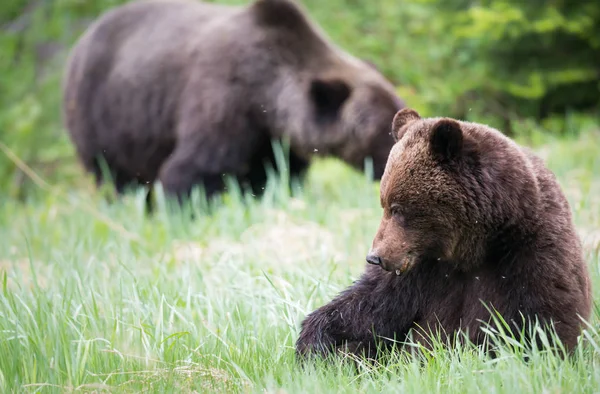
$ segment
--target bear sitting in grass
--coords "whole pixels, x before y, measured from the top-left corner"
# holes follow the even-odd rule
[[[414,110],[404,109],[396,114],[391,127],[395,141],[381,182],[380,195],[383,217],[366,260],[368,264],[361,278],[329,303],[313,312],[303,321],[296,347],[298,356],[325,355],[341,350],[378,359],[378,350],[389,348],[393,339],[402,343],[411,331],[413,340],[429,348],[429,335],[442,333],[442,341],[452,341],[453,334],[462,333],[474,344],[482,345],[486,337],[481,325],[488,323],[494,327],[493,315],[500,314],[518,339],[532,340],[527,333],[536,319],[544,326],[551,322],[557,335],[567,350],[572,350],[582,329],[582,318],[587,320],[591,312],[591,285],[580,242],[575,230],[569,206],[555,177],[531,151],[521,147],[498,131],[484,125],[445,118],[422,118]],[[519,336],[523,328],[526,337]]]

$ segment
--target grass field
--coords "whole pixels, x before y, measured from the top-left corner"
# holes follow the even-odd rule
[[[62,392],[76,390],[95,392],[329,392],[554,393],[597,392],[600,382],[600,336],[590,328],[590,341],[571,361],[537,353],[529,364],[508,350],[494,361],[470,350],[437,350],[425,364],[412,359],[363,370],[357,375],[340,366],[301,369],[296,365],[293,348],[302,318],[352,282],[364,268],[364,258],[379,220],[378,185],[334,160],[321,160],[312,168],[304,191],[291,197],[278,181],[271,182],[264,199],[243,201],[233,189],[209,216],[199,211],[196,221],[183,214],[169,214],[162,202],[154,218],[144,216],[142,192],[110,205],[91,187],[67,193],[59,188],[41,191],[35,203],[20,204],[7,199],[0,207],[0,263],[2,286],[0,297],[0,385],[3,392]],[[574,138],[541,141],[536,147],[560,179],[568,195],[586,247],[586,255],[594,280],[596,298],[599,290],[600,160],[597,154],[598,133],[588,133]]]
[[[363,365],[357,374],[340,365],[317,365],[303,369],[295,363],[294,346],[302,319],[356,279],[364,268],[365,258],[380,219],[378,185],[333,159],[316,161],[302,190],[293,195],[274,178],[262,200],[241,198],[234,185],[209,215],[197,203],[193,221],[187,213],[169,212],[160,198],[157,214],[146,217],[142,191],[110,204],[93,186],[90,176],[82,172],[60,120],[60,79],[65,53],[39,67],[37,49],[62,44],[63,51],[74,42],[82,21],[123,0],[55,1],[10,0],[0,7],[0,28],[26,8],[36,9],[28,28],[19,33],[0,29],[0,228],[0,393],[126,392],[363,393],[600,393],[600,349],[599,314],[595,311],[585,344],[568,360],[536,351],[527,364],[519,352],[503,351],[494,361],[471,349],[436,350],[424,360],[398,359],[374,368]],[[456,56],[452,36],[445,31],[443,14],[436,15],[420,1],[370,0],[305,0],[310,12],[340,46],[377,64],[411,106],[426,116],[447,115],[466,86],[488,83],[486,71],[468,57]],[[523,122],[515,128],[523,143],[534,147],[557,175],[571,203],[593,278],[595,300],[600,292],[600,122],[594,114],[588,117],[559,117],[542,125]],[[469,121],[502,121],[481,110],[481,99],[469,101]],[[34,172],[18,171],[22,159]],[[242,3],[246,0],[214,0],[223,3]],[[543,128],[553,132],[561,137],[548,137]]]

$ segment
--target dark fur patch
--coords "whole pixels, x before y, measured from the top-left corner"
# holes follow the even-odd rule
[[[253,5],[252,9],[258,25],[263,27],[280,28],[292,31],[306,30],[308,27],[305,17],[301,9],[291,1],[287,0],[258,0]]]
[[[435,158],[441,161],[454,159],[460,155],[463,143],[463,137],[460,125],[455,121],[451,119],[442,119],[435,124],[432,129],[430,139],[430,149]]]
[[[345,101],[349,98],[351,91],[347,83],[341,80],[332,80],[328,81],[316,79],[312,81],[310,88],[310,96],[315,106],[315,111],[319,120],[324,121],[335,121],[340,110]]]

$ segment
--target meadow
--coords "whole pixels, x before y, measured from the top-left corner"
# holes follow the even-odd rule
[[[506,348],[494,360],[471,348],[436,349],[421,359],[398,357],[376,367],[361,363],[358,374],[341,364],[298,367],[293,348],[303,318],[359,277],[381,216],[377,183],[334,159],[316,160],[303,187],[291,193],[286,186],[285,154],[280,155],[281,175],[271,177],[263,199],[244,197],[233,182],[222,198],[209,207],[197,194],[188,208],[174,212],[159,192],[156,215],[145,215],[143,190],[111,202],[81,169],[61,124],[59,84],[65,53],[60,51],[40,74],[26,54],[21,67],[3,65],[0,118],[0,369],[0,392],[202,392],[319,393],[323,392],[540,393],[595,393],[600,386],[600,328],[596,306],[583,342],[570,359],[542,350],[532,352],[527,362],[522,351]],[[370,6],[363,2],[337,0],[325,3],[314,1],[304,3],[336,41],[356,53],[365,53],[396,83],[410,105],[427,115],[449,114],[451,98],[462,81],[461,71],[442,63],[444,41],[436,41],[435,50],[424,46],[433,36],[444,39],[436,24],[426,36],[415,34],[423,27],[414,21],[428,18],[417,1],[394,13],[394,2],[386,0]],[[545,123],[521,118],[513,123],[516,141],[534,148],[556,174],[570,202],[592,276],[595,301],[600,295],[600,124],[597,115],[568,114]],[[46,23],[28,32],[24,46],[52,38],[67,48],[77,35],[66,27],[79,14],[93,15],[116,2],[99,2],[84,11],[82,2],[62,1],[53,15],[35,14]],[[499,120],[473,103],[470,121]],[[14,49],[13,36],[3,32],[0,45]]]

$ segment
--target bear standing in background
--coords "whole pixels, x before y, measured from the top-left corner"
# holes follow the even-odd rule
[[[63,104],[65,123],[84,167],[95,175],[98,185],[103,181],[99,158],[106,161],[118,193],[131,184],[150,184],[159,179],[168,195],[185,197],[192,187],[202,184],[208,196],[224,189],[223,175],[230,174],[259,195],[266,182],[265,164],[276,165],[271,140],[290,140],[290,177],[302,177],[313,155],[334,156],[361,170],[367,158],[373,159],[374,179],[380,179],[393,141],[389,128],[393,115],[405,105],[396,95],[393,86],[373,67],[336,47],[315,24],[308,20],[301,8],[290,0],[258,0],[247,6],[225,6],[186,0],[151,0],[133,2],[113,9],[99,18],[80,39],[73,49],[65,76]]]
[[[392,128],[396,143],[391,152],[381,183],[380,195],[383,217],[366,260],[369,264],[360,279],[329,303],[313,312],[304,320],[296,346],[299,356],[314,354],[325,355],[338,349],[377,358],[376,342],[390,346],[388,338],[403,342],[412,328],[414,339],[426,346],[429,333],[441,331],[442,341],[458,331],[466,332],[473,343],[481,345],[485,337],[480,321],[491,322],[489,308],[495,309],[511,327],[516,337],[525,323],[520,315],[546,324],[552,321],[559,338],[569,351],[575,346],[583,325],[581,318],[588,320],[591,313],[591,284],[581,245],[573,224],[569,205],[555,177],[531,151],[521,147],[498,131],[484,125],[445,118],[422,118],[413,110],[403,109],[395,116]]]

